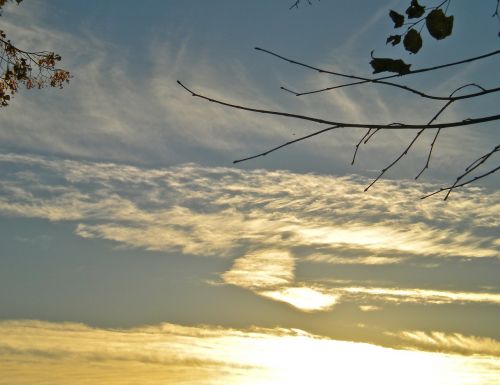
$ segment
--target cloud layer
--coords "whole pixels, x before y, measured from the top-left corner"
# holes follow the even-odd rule
[[[195,383],[214,384],[258,384],[297,385],[305,383],[320,385],[340,382],[344,384],[362,384],[368,381],[372,384],[419,384],[453,385],[479,383],[494,384],[500,373],[500,362],[493,356],[455,356],[418,351],[396,350],[366,344],[337,341],[318,337],[296,329],[266,329],[240,330],[201,326],[195,327],[166,324],[128,329],[98,329],[81,324],[32,321],[0,321],[0,383],[12,385],[28,384],[32,385],[45,384],[65,385],[82,384],[123,384],[136,383],[185,385]]]
[[[458,192],[452,201],[444,203],[439,200],[418,200],[424,191],[436,187],[431,185],[422,186],[407,182],[382,182],[370,195],[362,192],[369,180],[359,177],[338,177],[263,170],[248,171],[226,168],[209,168],[191,164],[159,169],[143,168],[117,164],[50,159],[42,157],[0,154],[0,166],[3,176],[0,192],[0,215],[71,222],[78,236],[108,240],[121,246],[202,256],[233,258],[233,266],[221,276],[223,282],[245,288],[265,297],[285,302],[306,311],[331,309],[341,298],[364,302],[368,298],[385,301],[438,303],[473,302],[500,303],[496,292],[471,292],[458,289],[445,291],[417,288],[383,287],[352,282],[346,285],[325,282],[305,281],[296,278],[297,264],[398,265],[409,263],[439,263],[450,259],[467,260],[498,257],[498,219],[494,214],[500,206],[500,196],[496,193],[487,193],[474,188]]]

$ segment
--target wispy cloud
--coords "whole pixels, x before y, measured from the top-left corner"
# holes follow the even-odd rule
[[[305,286],[299,287],[294,287],[293,284],[295,276],[295,260],[288,252],[272,250],[262,250],[237,259],[230,270],[222,274],[222,278],[225,283],[234,285],[248,289],[259,295],[278,301],[287,303],[294,307],[303,311],[321,311],[330,309],[336,302],[336,296],[322,292],[320,289]]]
[[[413,103],[406,107],[397,100],[392,110],[384,100],[387,95],[377,89],[366,89],[324,94],[313,98],[279,98],[273,90],[266,89],[256,73],[245,67],[245,60],[214,53],[195,45],[191,38],[191,30],[175,26],[161,34],[148,36],[152,46],[141,48],[140,52],[132,52],[107,40],[105,36],[97,36],[89,24],[83,23],[76,35],[47,25],[48,6],[25,4],[2,21],[16,43],[27,49],[43,47],[63,54],[64,64],[75,75],[70,85],[63,91],[37,93],[21,92],[2,114],[4,123],[0,132],[2,147],[25,151],[139,164],[172,164],[192,161],[220,163],[258,152],[293,138],[293,133],[307,133],[316,128],[291,119],[276,119],[220,106],[195,99],[178,87],[175,80],[182,79],[197,90],[211,96],[235,103],[350,121],[373,121],[389,123],[402,117],[419,122],[424,111],[434,111],[433,106],[423,105],[415,109]],[[328,166],[322,165],[323,169],[345,171],[357,142],[363,133],[358,130],[349,129],[303,144],[299,151],[307,155],[298,162],[291,159],[288,164],[293,168],[317,169],[319,162],[328,159]],[[392,132],[389,136],[382,133],[360,152],[360,172],[371,173],[369,169],[385,167],[389,154],[397,155],[412,134]],[[434,160],[448,170],[454,168],[463,155],[458,141],[473,143],[479,152],[489,147],[489,139],[466,130],[457,135],[442,135]],[[331,78],[305,75],[304,87],[313,88],[331,85]],[[418,167],[417,162],[402,162],[400,175],[413,175]],[[422,167],[429,143],[418,142]],[[350,70],[357,60],[332,66],[342,71]],[[382,16],[382,9],[362,28],[372,28],[374,21]],[[142,60],[130,60],[137,55]],[[394,96],[389,94],[389,100],[394,101]]]
[[[257,294],[279,301],[287,303],[296,308],[302,311],[309,312],[323,311],[330,310],[337,302],[338,296],[327,292],[321,289],[304,286],[297,287],[289,286],[267,291],[257,291]]]
[[[495,231],[499,221],[493,214],[500,205],[498,194],[482,192],[473,189],[457,194],[455,199],[445,204],[438,200],[418,201],[424,190],[436,187],[428,185],[424,187],[408,182],[381,182],[379,189],[368,195],[362,192],[369,180],[358,177],[338,177],[263,170],[248,171],[225,168],[206,168],[191,164],[159,169],[150,169],[107,163],[50,160],[42,157],[1,154],[0,159],[3,170],[2,192],[0,209],[3,214],[59,220],[78,221],[78,233],[87,237],[101,237],[134,246],[159,250],[185,249],[186,253],[211,255],[230,253],[240,247],[271,249],[281,246],[294,254],[297,247],[308,247],[307,257],[313,261],[346,263],[350,251],[357,263],[393,263],[404,256],[475,257],[497,257],[498,247]],[[24,170],[13,170],[13,165]]]
[[[286,285],[293,281],[294,275],[295,262],[294,258],[290,256],[288,252],[269,250],[265,250],[267,251],[248,254],[244,257],[237,259],[231,269],[223,274],[222,277],[226,283],[248,288],[269,288]]]
[[[345,297],[354,300],[360,301],[368,299],[390,302],[403,303],[407,302],[412,303],[436,304],[457,303],[487,303],[500,305],[500,293],[478,292],[468,292],[437,290],[429,290],[414,288],[401,289],[397,288],[367,287],[358,286],[356,287],[349,286],[335,289],[332,291],[341,294]]]
[[[337,382],[348,384],[400,384],[403,378],[406,384],[465,384],[464,378],[483,384],[493,384],[500,371],[497,357],[454,356],[416,351],[390,349],[372,345],[326,339],[295,329],[261,329],[241,330],[203,326],[190,327],[171,324],[164,324],[128,329],[110,329],[94,328],[81,324],[32,321],[1,321],[0,326],[0,360],[1,382],[11,385],[52,383],[69,385],[78,384],[121,384],[135,382],[153,384],[179,384],[201,383],[208,384],[235,383],[291,385],[305,383],[319,385]]]
[[[458,333],[446,333],[435,331],[430,332],[418,331],[403,331],[395,333],[386,333],[389,335],[399,338],[410,347],[421,349],[451,353],[466,354],[475,354],[488,355],[500,357],[500,341],[490,338],[484,337],[468,336]]]
[[[407,289],[389,289],[351,285],[341,288],[315,281],[307,282],[294,277],[297,264],[351,264],[380,265],[416,263],[421,259],[438,263],[443,259],[497,258],[499,245],[496,235],[498,220],[493,213],[500,204],[498,194],[471,189],[457,194],[455,199],[446,203],[436,200],[419,201],[419,196],[431,185],[422,187],[409,182],[382,182],[378,190],[370,194],[362,193],[368,180],[360,177],[338,177],[263,170],[248,171],[226,168],[209,168],[191,164],[159,169],[144,168],[108,163],[72,161],[0,153],[0,165],[3,177],[0,187],[0,214],[4,215],[72,222],[79,237],[107,239],[123,246],[204,256],[234,258],[233,266],[221,276],[224,282],[246,288],[266,297],[288,303],[303,310],[327,310],[340,300],[369,298],[387,301],[439,303],[456,302],[499,302],[497,294]]]

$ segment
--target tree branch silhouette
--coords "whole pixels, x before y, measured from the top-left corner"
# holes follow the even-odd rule
[[[71,76],[68,71],[59,68],[55,65],[61,60],[61,57],[53,52],[45,51],[27,51],[14,46],[12,42],[8,40],[5,32],[0,29],[0,107],[4,107],[8,105],[11,98],[19,89],[19,85],[24,85],[27,89],[31,89],[35,88],[39,89],[47,86],[62,88],[64,84],[69,82]],[[0,12],[5,4],[9,0],[0,0]],[[23,0],[14,0],[18,5]]]
[[[324,88],[316,90],[301,92],[295,92],[284,87],[280,88],[297,96],[307,95],[329,91],[341,88],[370,83],[377,83],[399,88],[416,94],[426,98],[438,100],[450,100],[452,97],[433,96],[409,87],[392,82],[384,81],[387,79],[397,78],[405,76],[427,72],[459,65],[469,63],[480,60],[500,54],[500,50],[496,50],[485,54],[453,62],[443,64],[435,66],[412,70],[405,74],[399,74],[386,76],[375,78],[370,78],[333,71],[324,69],[291,59],[285,57],[267,49],[256,47],[255,49],[273,56],[290,63],[322,73],[345,78],[356,79],[360,81]],[[456,97],[458,99],[464,99],[482,95],[488,93],[496,92],[500,91],[500,87],[497,87],[487,90],[483,88],[481,92],[473,94]]]
[[[368,190],[405,157],[425,131],[436,130],[427,153],[425,164],[415,177],[417,180],[430,166],[431,158],[436,149],[437,140],[444,130],[496,121],[500,120],[500,114],[487,115],[450,122],[437,122],[438,118],[453,104],[459,101],[474,100],[480,97],[500,92],[499,85],[485,87],[476,83],[469,83],[456,88],[448,96],[436,95],[399,83],[403,77],[437,71],[456,66],[497,58],[500,53],[498,49],[482,54],[423,68],[410,69],[411,65],[400,59],[374,57],[372,52],[370,65],[373,69],[373,73],[390,72],[389,75],[370,77],[326,69],[287,57],[267,49],[255,47],[256,50],[291,64],[319,73],[352,80],[347,83],[334,85],[319,89],[298,92],[282,86],[281,89],[296,96],[303,96],[368,84],[378,84],[407,92],[425,99],[445,102],[425,124],[398,122],[386,124],[370,122],[339,121],[320,117],[246,106],[214,98],[195,92],[178,80],[178,84],[193,96],[203,100],[231,108],[255,113],[278,116],[306,121],[328,126],[297,138],[280,144],[257,154],[235,160],[233,164],[265,156],[289,146],[339,128],[365,129],[364,133],[355,146],[351,164],[355,163],[357,156],[362,145],[366,145],[370,139],[380,131],[399,130],[416,130],[415,134],[400,154],[384,167],[364,191]],[[452,34],[454,17],[447,13],[452,0],[444,0],[436,6],[428,7],[420,5],[417,0],[411,0],[405,16],[393,10],[388,13],[394,24],[394,28],[407,27],[403,33],[389,36],[386,42],[396,46],[402,41],[405,50],[414,54],[419,51],[423,43],[421,33],[425,25],[428,35],[437,40],[442,40]],[[478,158],[457,177],[454,183],[422,197],[424,199],[442,192],[446,192],[444,200],[448,199],[452,191],[498,172],[499,167],[493,167],[485,171],[478,170],[500,150],[499,144],[490,151]],[[496,0],[496,7],[493,16],[500,20],[499,10],[500,0]],[[297,0],[289,8],[298,8],[301,1]],[[424,22],[419,32],[413,27]],[[465,88],[473,88],[473,90],[462,92]],[[472,173],[479,171],[479,175],[473,176]]]

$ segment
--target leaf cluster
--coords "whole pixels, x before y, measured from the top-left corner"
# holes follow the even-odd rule
[[[43,51],[35,52],[24,51],[15,46],[7,37],[6,33],[0,29],[0,107],[4,107],[8,105],[11,98],[19,89],[20,85],[24,85],[25,88],[30,89],[35,88],[39,89],[47,86],[62,88],[64,84],[69,82],[71,76],[69,72],[65,70],[57,68],[57,63],[61,60],[61,56],[52,52]],[[5,4],[10,1],[15,1],[18,5],[23,0],[0,0],[0,11]]]
[[[419,31],[415,27],[419,24],[425,22],[425,26],[430,36],[437,40],[441,40],[451,35],[453,31],[454,16],[447,16],[443,10],[443,6],[448,5],[450,0],[446,0],[436,7],[432,8],[428,8],[418,3],[418,0],[412,0],[405,12],[406,16],[391,9],[388,15],[394,24],[394,28],[398,29],[406,25],[407,29],[402,33],[390,35],[385,42],[394,46],[399,45],[402,40],[405,50],[412,54],[418,53],[423,45],[422,30],[423,24]],[[374,69],[373,73],[388,72],[398,73],[400,75],[409,73],[410,64],[406,64],[402,59],[376,58],[371,57],[373,60],[370,63]]]

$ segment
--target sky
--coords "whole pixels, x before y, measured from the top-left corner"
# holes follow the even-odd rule
[[[430,166],[416,182],[414,178],[424,166],[434,134],[427,131],[401,160],[365,193],[377,174],[402,152],[416,133],[400,130],[379,132],[361,145],[351,166],[355,146],[365,133],[362,129],[340,128],[247,162],[232,163],[326,127],[317,123],[238,110],[196,98],[177,84],[177,79],[197,93],[233,104],[318,117],[333,121],[420,124],[429,120],[443,105],[391,87],[372,84],[298,97],[279,89],[284,87],[302,92],[343,84],[344,80],[292,64],[253,48],[260,47],[312,66],[362,76],[371,76],[370,56],[403,58],[416,69],[487,53],[498,48],[499,19],[492,17],[496,1],[451,1],[447,12],[454,15],[455,29],[451,37],[438,42],[423,31],[424,46],[416,56],[384,43],[394,31],[388,10],[405,11],[408,1],[378,1],[314,0],[291,9],[292,1],[189,0],[173,1],[28,0],[4,7],[0,27],[19,48],[59,52],[73,79],[64,89],[21,90],[0,115],[0,385],[37,384],[305,384],[500,384],[500,295],[499,180],[497,174],[453,192],[446,202],[443,194],[421,200],[422,196],[449,185],[472,162],[498,143],[498,127],[493,123],[443,130],[434,148]],[[498,60],[497,56],[480,61],[396,80],[434,95],[447,95],[465,83],[496,88]],[[439,119],[440,123],[498,114],[499,96],[492,94],[453,104]],[[497,166],[499,157],[493,156],[477,172]]]

